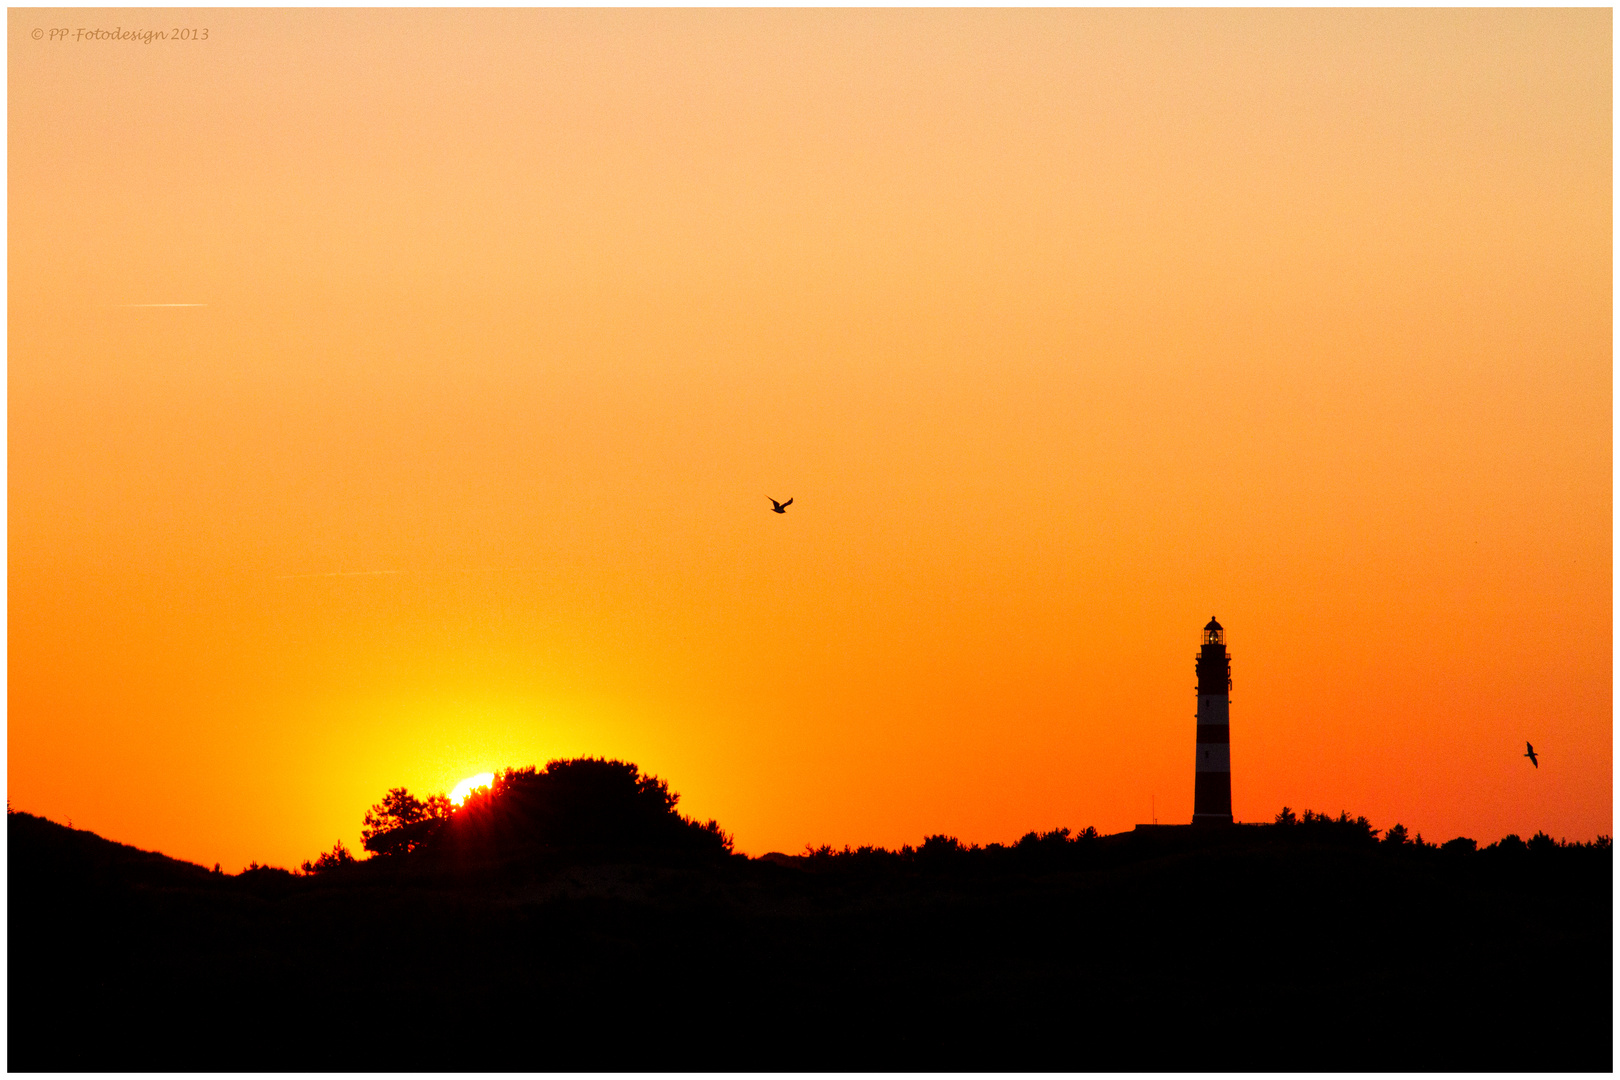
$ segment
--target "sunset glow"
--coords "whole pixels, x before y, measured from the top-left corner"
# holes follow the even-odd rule
[[[450,793],[449,798],[452,804],[456,806],[461,806],[474,789],[486,788],[493,782],[494,774],[487,771],[465,779],[456,784]]]
[[[395,786],[425,795],[560,756],[620,757],[670,782],[686,815],[719,821],[747,854],[817,845],[1014,841],[1027,830],[1191,820],[1199,629],[1217,612],[1231,653],[1230,791],[1238,820],[1269,820],[1285,805],[1401,823],[1428,838],[1606,834],[1612,819],[1612,38],[1610,10],[443,10],[187,9],[208,39],[140,44],[34,40],[34,27],[132,24],[129,11],[11,9],[9,17],[9,796],[12,806],[205,865],[296,864],[342,841],[357,852],[363,812]]]

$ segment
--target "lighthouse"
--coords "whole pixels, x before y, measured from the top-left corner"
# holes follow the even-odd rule
[[[1197,688],[1197,725],[1193,825],[1232,824],[1229,740],[1229,713],[1231,681],[1231,665],[1222,627],[1213,616],[1203,631],[1201,650],[1196,660]]]

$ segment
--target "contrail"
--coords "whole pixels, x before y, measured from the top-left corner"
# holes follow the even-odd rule
[[[120,304],[112,306],[126,308],[168,308],[191,307],[202,307],[209,306],[205,303],[135,303],[133,304]]]

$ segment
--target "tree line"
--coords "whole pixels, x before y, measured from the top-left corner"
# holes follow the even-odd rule
[[[598,758],[552,759],[544,767],[506,768],[487,787],[474,790],[458,808],[442,793],[419,798],[404,787],[392,788],[363,816],[362,846],[370,858],[397,859],[447,844],[463,851],[506,852],[592,848],[624,851],[674,850],[719,856],[732,854],[734,841],[714,819],[698,822],[677,812],[679,797],[666,782],[628,762]],[[927,835],[920,845],[891,850],[877,846],[806,846],[803,854],[787,860],[811,870],[1000,867],[1051,869],[1094,862],[1105,840],[1094,827],[1074,832],[1067,828],[1028,832],[1014,843],[966,844],[948,834]],[[1587,844],[1557,840],[1540,831],[1526,841],[1513,833],[1483,848],[1470,838],[1458,837],[1436,845],[1398,823],[1381,832],[1364,817],[1284,807],[1269,825],[1243,827],[1245,837],[1422,855],[1503,857],[1578,850],[1608,853],[1610,836]],[[305,875],[319,875],[362,862],[340,842],[299,867]]]

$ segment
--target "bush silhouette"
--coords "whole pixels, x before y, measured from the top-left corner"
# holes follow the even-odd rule
[[[734,841],[713,819],[703,823],[682,816],[675,810],[680,797],[664,781],[627,762],[597,758],[552,760],[543,768],[505,769],[488,788],[474,791],[452,817],[445,841],[463,849],[574,848],[679,850],[720,855],[731,853]]]
[[[442,794],[419,799],[403,787],[392,789],[365,814],[362,841],[366,850],[380,856],[401,856],[429,847],[439,850],[500,855],[543,849],[659,849],[723,855],[732,853],[733,840],[714,819],[699,823],[676,812],[679,797],[664,781],[627,762],[597,758],[552,760],[543,768],[506,768],[487,788],[475,789],[458,809]],[[303,867],[306,874],[320,874],[355,860],[339,845]]]
[[[1291,813],[1285,808],[1276,823],[1286,828],[1291,826],[1300,828],[1303,834],[1322,842],[1357,846],[1378,843],[1378,832],[1365,817],[1351,818],[1347,812],[1341,812],[1337,819],[1326,813],[1319,813],[1308,810],[1303,811],[1296,823],[1284,818]]]

